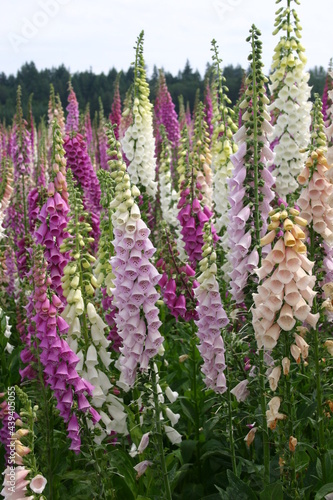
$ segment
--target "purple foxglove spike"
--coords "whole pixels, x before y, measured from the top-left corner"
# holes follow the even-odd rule
[[[66,129],[65,127],[66,133],[68,133],[77,132],[79,127],[79,108],[75,93],[72,87],[70,85],[70,90],[68,98],[68,105],[66,108],[67,112],[68,110],[68,115],[66,121]]]

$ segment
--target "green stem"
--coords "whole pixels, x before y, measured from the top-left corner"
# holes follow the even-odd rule
[[[254,218],[256,245],[259,259],[258,267],[261,267],[261,261],[262,255],[260,243],[260,221],[259,198],[259,174],[258,161],[259,157],[258,152],[258,108],[257,110],[258,100],[256,74],[256,63],[255,41],[252,33],[252,75],[253,95],[252,99],[253,119],[253,158],[254,180],[254,195],[255,199],[254,204]],[[269,485],[270,479],[270,455],[268,435],[268,429],[266,415],[266,407],[265,380],[266,380],[264,360],[264,351],[262,347],[259,351],[259,378],[260,398],[263,426],[263,447],[264,469],[264,483]]]
[[[199,441],[199,416],[197,400],[197,374],[196,351],[196,344],[194,332],[194,326],[192,323],[192,338],[191,340],[192,348],[192,395],[194,404],[195,414],[195,436],[198,443]]]
[[[324,484],[327,480],[326,461],[326,452],[325,439],[324,424],[322,396],[320,363],[319,348],[319,337],[318,326],[313,331],[314,358],[315,364],[316,395],[317,405],[317,421],[318,437],[319,451],[322,469],[322,473]],[[312,223],[309,228],[310,240],[310,260],[315,261],[315,234]],[[314,314],[318,313],[318,305],[316,296],[313,301],[313,306],[312,310]]]
[[[255,199],[254,204],[254,219],[255,231],[256,243],[259,259],[258,267],[262,266],[261,265],[261,255],[262,255],[260,243],[260,221],[259,198],[259,180],[258,157],[258,126],[257,91],[257,87],[255,65],[255,54],[254,39],[252,36],[253,71],[252,72],[253,98],[252,96],[253,114],[253,159],[254,181],[254,195]]]
[[[327,476],[325,455],[326,455],[325,443],[324,422],[322,406],[322,399],[321,380],[319,358],[319,347],[318,328],[316,327],[314,331],[314,348],[315,368],[316,388],[317,410],[317,419],[318,437],[320,458],[322,467],[323,480],[326,484]]]
[[[200,447],[200,430],[199,432],[200,424],[200,416],[199,412],[198,403],[199,395],[198,397],[197,376],[197,371],[198,365],[196,361],[196,355],[197,351],[196,342],[195,326],[193,321],[192,324],[192,336],[191,340],[192,358],[192,400],[194,405],[195,421],[195,428],[196,450],[198,468],[199,482],[201,482],[202,473],[201,469],[201,465],[200,454],[201,456]]]
[[[220,62],[223,62],[219,58],[218,49],[216,43],[214,43],[214,47],[216,66],[216,71],[218,78],[218,93],[220,99],[217,104],[221,112],[222,118],[222,122],[224,126],[224,132],[221,138],[222,146],[227,138],[226,131],[227,133],[227,128],[228,124],[226,118],[226,107],[223,89],[223,80],[222,71],[220,67]]]
[[[99,464],[99,460],[96,454],[95,447],[96,446],[91,437],[92,436],[91,432],[88,427],[86,418],[84,418],[85,436],[88,436],[88,441],[89,451],[93,459],[94,467],[96,471],[96,476],[98,484],[98,498],[102,500],[108,500],[108,498],[105,489],[105,485],[108,484],[109,477],[108,475],[104,475],[103,470],[104,472],[104,467],[101,468]]]
[[[137,84],[139,68],[138,70],[138,68],[140,64],[140,61],[139,61],[141,53],[141,48],[143,37],[143,30],[139,35],[138,40],[137,38],[136,53],[135,58],[134,77],[134,100],[137,96],[137,90],[138,82]]]
[[[111,242],[113,239],[113,232],[112,217],[112,213],[113,211],[109,206],[108,210],[108,214],[109,226],[108,228],[109,232],[109,236]],[[112,255],[111,253],[110,258],[113,254],[113,245],[112,247]],[[111,198],[110,201],[111,203]]]
[[[227,392],[228,411],[229,433],[229,439],[231,455],[233,473],[237,476],[238,476],[237,471],[237,467],[235,449],[234,439],[233,428],[232,409],[232,405],[230,387],[230,378],[229,374],[230,374],[229,364],[226,358],[226,365],[228,368]]]
[[[151,371],[152,375],[152,382],[154,401],[154,413],[156,429],[156,434],[159,452],[162,472],[165,490],[166,500],[172,500],[172,495],[171,490],[165,458],[164,451],[162,429],[160,417],[160,409],[158,397],[157,386],[156,373],[153,367]]]
[[[45,435],[46,433],[47,460],[48,460],[47,466],[47,470],[48,500],[53,500],[53,436],[53,427],[50,421],[50,415],[52,415],[53,410],[53,406],[52,401],[49,405],[43,375],[43,370],[41,365],[39,353],[39,349],[37,348],[38,371],[38,375],[40,383],[42,395],[46,424]]]
[[[290,4],[291,0],[287,0],[287,7],[289,10],[288,14],[287,15],[287,24],[289,28],[290,22]],[[287,30],[287,40],[290,40],[290,32],[291,31]],[[291,50],[287,52],[289,53],[288,54],[292,52],[292,50]]]
[[[190,166],[191,170],[191,186],[190,190],[191,198],[191,216],[193,216],[192,210],[193,208],[193,202],[195,197],[194,180],[194,168],[193,163],[191,160],[190,152],[189,154],[188,152],[188,165]],[[190,150],[190,143],[189,136],[187,133],[187,151],[189,152]]]
[[[268,428],[266,416],[266,406],[267,408],[265,389],[265,381],[266,379],[264,361],[264,353],[263,349],[259,349],[259,373],[260,401],[262,416],[263,443],[264,472],[264,483],[269,485],[270,479],[270,455],[268,433]]]
[[[292,435],[294,438],[294,409],[293,398],[291,392],[290,373],[284,376],[284,396],[287,409],[288,422],[287,427],[288,428],[287,433],[285,436],[285,442],[289,442],[289,439]],[[299,498],[297,490],[296,472],[295,465],[295,452],[289,451],[289,459],[290,481],[290,490],[287,490],[294,494],[294,498]],[[289,358],[290,352],[290,332],[284,331],[284,350],[285,348],[284,356]]]

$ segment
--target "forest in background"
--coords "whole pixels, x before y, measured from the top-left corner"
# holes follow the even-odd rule
[[[0,120],[10,125],[15,112],[17,87],[21,84],[23,110],[26,115],[29,97],[33,94],[32,103],[35,118],[38,124],[42,116],[46,116],[50,92],[50,83],[54,86],[55,92],[59,94],[63,107],[67,106],[68,84],[70,77],[80,106],[80,111],[84,111],[89,102],[92,119],[99,108],[99,97],[102,101],[105,115],[108,116],[110,111],[114,92],[114,86],[118,73],[114,67],[106,74],[96,74],[91,71],[77,72],[73,74],[63,65],[57,68],[38,70],[33,62],[23,64],[16,76],[0,73]],[[178,111],[178,99],[181,94],[192,111],[198,89],[203,99],[204,89],[211,73],[211,67],[208,63],[203,78],[199,72],[192,69],[189,61],[187,61],[183,70],[174,76],[169,72],[165,72],[167,86]],[[227,65],[224,69],[224,74],[232,103],[235,104],[238,98],[244,71],[240,66]],[[315,92],[322,96],[327,72],[324,67],[316,67],[309,70],[310,74],[309,84],[312,88],[312,98]],[[120,72],[119,88],[122,101],[124,100],[126,93],[133,81],[134,68],[130,67],[126,72]],[[147,79],[151,93],[150,100],[154,102],[157,87],[159,71],[155,65],[151,77]]]

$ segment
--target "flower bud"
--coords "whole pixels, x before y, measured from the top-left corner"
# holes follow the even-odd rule
[[[297,216],[294,217],[294,222],[299,225],[305,227],[306,227],[308,223],[307,220],[301,217]]]
[[[297,439],[295,437],[291,436],[290,435],[289,442],[289,449],[291,452],[295,452],[296,447],[297,443]]]
[[[283,373],[284,375],[288,375],[290,370],[290,361],[288,357],[284,357],[282,360]]]
[[[262,238],[260,240],[260,246],[264,246],[269,244],[273,242],[275,238],[276,234],[275,230],[273,230],[268,233]]]

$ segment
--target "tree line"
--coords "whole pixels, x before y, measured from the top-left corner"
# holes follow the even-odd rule
[[[33,93],[32,103],[33,111],[37,124],[44,115],[46,119],[50,90],[50,84],[54,85],[55,92],[59,94],[63,107],[67,107],[68,83],[70,78],[82,112],[89,102],[92,119],[99,108],[99,97],[103,104],[105,116],[109,115],[113,98],[115,81],[119,76],[119,88],[122,102],[133,81],[134,68],[132,67],[118,75],[117,69],[113,68],[106,74],[96,74],[91,71],[76,72],[72,76],[69,69],[62,65],[56,68],[38,70],[33,61],[25,64],[17,72],[16,76],[0,73],[0,120],[11,125],[16,107],[16,92],[18,85],[21,85],[23,112],[27,112],[29,96]],[[205,73],[202,77],[198,71],[193,70],[188,60],[183,70],[174,76],[169,72],[164,72],[169,91],[178,110],[178,99],[181,94],[185,103],[193,110],[198,88],[202,100],[207,80],[211,75],[211,67],[208,63]],[[224,74],[232,103],[235,104],[238,99],[244,72],[240,65],[229,65],[224,68]],[[322,66],[310,70],[310,79],[309,83],[312,87],[312,95],[317,91],[321,96],[323,91],[327,72]],[[158,70],[155,65],[151,76],[148,80],[151,92],[150,100],[154,103],[158,80]]]

